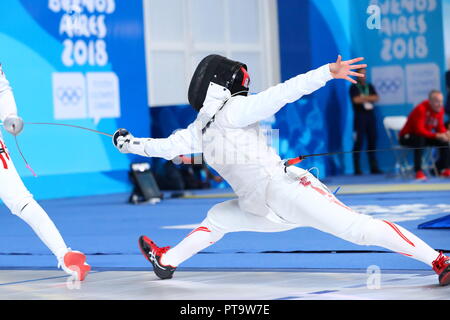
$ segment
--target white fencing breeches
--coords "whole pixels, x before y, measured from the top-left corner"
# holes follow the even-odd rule
[[[341,202],[317,179],[308,172],[297,179],[284,175],[280,175],[273,179],[268,188],[267,203],[272,210],[283,219],[291,223],[314,228],[359,245],[378,246],[400,253],[423,262],[431,266],[439,253],[433,249],[429,245],[407,230],[389,221],[375,219],[371,216],[358,213]]]
[[[380,220],[356,212],[342,203],[317,179],[310,173],[296,167],[298,174],[294,177],[285,173],[275,176],[269,184],[267,191],[267,205],[272,211],[268,216],[262,217],[241,210],[237,199],[226,201],[216,205],[209,210],[207,217],[196,230],[189,235],[180,243],[168,252],[166,262],[171,265],[176,266],[199,251],[217,241],[226,233],[241,231],[266,232],[279,232],[301,227],[311,227],[359,245],[368,245],[379,246],[405,255],[431,265],[438,255],[436,251],[410,232],[399,226],[388,221]]]
[[[0,155],[0,179],[1,183],[0,190],[0,198],[13,214],[19,217],[27,223],[34,231],[37,235],[58,259],[62,258],[68,249],[64,241],[56,227],[47,214],[35,200],[23,183],[15,168],[13,163],[3,144],[2,140],[0,140],[0,147],[4,150]]]

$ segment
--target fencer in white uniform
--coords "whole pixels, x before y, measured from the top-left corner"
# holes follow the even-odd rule
[[[193,255],[221,239],[224,234],[237,231],[278,232],[300,227],[311,227],[357,244],[379,246],[405,255],[423,262],[433,268],[439,276],[440,285],[445,285],[450,282],[448,258],[435,250],[410,232],[392,222],[374,219],[370,216],[358,213],[341,202],[310,172],[297,167],[286,167],[279,156],[267,143],[258,122],[273,115],[285,105],[317,90],[334,78],[356,82],[350,76],[363,76],[352,71],[367,65],[357,64],[362,58],[344,61],[339,57],[337,61],[293,78],[255,95],[247,95],[249,78],[246,65],[213,54],[202,61],[194,74],[189,90],[189,100],[192,106],[199,111],[197,119],[185,129],[177,131],[166,139],[135,138],[126,129],[118,129],[113,138],[114,145],[123,153],[133,153],[148,157],[159,157],[170,160],[184,154],[203,153],[206,162],[230,184],[238,198],[217,204],[210,209],[204,221],[175,247],[159,248],[149,237],[143,236],[139,239],[141,251],[152,264],[155,272],[162,279],[171,278],[177,266]]]
[[[13,214],[17,216],[27,223],[34,231],[36,234],[57,258],[58,266],[78,280],[84,280],[91,267],[85,262],[86,258],[84,254],[78,251],[74,251],[67,247],[61,235],[55,225],[43,209],[35,200],[23,183],[15,168],[0,131],[0,198]],[[23,128],[23,121],[17,114],[17,109],[15,99],[10,84],[5,75],[0,64],[0,119],[5,130],[14,135],[20,134]]]

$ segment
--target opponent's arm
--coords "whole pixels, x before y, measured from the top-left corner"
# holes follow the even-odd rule
[[[196,121],[185,129],[177,131],[167,138],[162,139],[142,138],[135,138],[126,129],[121,129],[117,130],[113,137],[113,144],[121,153],[132,153],[147,157],[157,157],[171,160],[177,157],[177,156],[202,152],[201,137],[198,133]]]
[[[356,65],[355,63],[362,61],[362,58],[345,61],[339,56],[336,62],[325,65],[319,68],[297,76],[257,94],[246,97],[238,96],[231,100],[226,107],[226,117],[229,123],[235,127],[244,127],[267,118],[279,111],[286,104],[291,103],[299,99],[303,96],[312,93],[325,85],[330,79],[344,79],[353,83],[357,82],[349,76],[365,76],[362,74],[351,71],[353,70],[366,67],[364,64]]]
[[[0,63],[0,119],[2,122],[5,129],[9,132],[14,135],[18,135],[23,129],[23,120],[17,116],[17,109],[13,93],[8,80],[3,72]]]

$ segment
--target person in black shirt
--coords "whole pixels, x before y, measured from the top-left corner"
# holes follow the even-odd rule
[[[367,140],[367,146],[368,150],[372,150],[376,149],[376,119],[374,109],[374,105],[379,99],[378,95],[373,85],[367,82],[365,77],[357,78],[357,83],[351,85],[350,92],[354,113],[354,129],[356,136],[353,151],[361,151],[365,140]],[[378,174],[382,173],[379,169],[377,164],[376,155],[374,152],[369,152],[368,155],[371,174]],[[360,163],[360,152],[353,153],[354,169],[354,173],[358,175],[362,174]],[[357,71],[366,75],[366,69],[361,69]]]

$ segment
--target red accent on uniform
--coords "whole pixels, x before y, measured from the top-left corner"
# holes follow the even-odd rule
[[[431,108],[429,101],[427,99],[414,108],[412,112],[409,114],[408,119],[405,125],[398,135],[403,136],[407,134],[412,134],[428,138],[435,139],[436,137],[436,133],[443,133],[447,131],[444,124],[444,108],[439,112],[434,112]]]
[[[318,192],[322,195],[326,196],[328,193],[322,189],[314,186],[312,184],[311,186],[314,190]]]
[[[250,77],[247,71],[244,67],[241,67],[241,71],[243,72],[243,80],[241,85],[246,88],[249,88]]]
[[[197,228],[190,232],[187,236],[187,237],[193,234],[193,233],[198,231],[211,232],[207,227],[203,227],[201,226]]]
[[[9,156],[7,152],[5,144],[4,145],[3,141],[0,140],[0,148],[1,148],[3,149],[6,156],[7,160],[10,160]]]
[[[398,252],[400,254],[405,256],[412,257],[412,255],[404,253]]]
[[[4,169],[8,169],[8,166],[6,160],[4,158],[2,153],[0,153],[0,158],[3,164]]]
[[[302,177],[300,180],[300,184],[304,185],[302,186],[307,186],[311,185],[311,182],[309,181],[308,180],[306,177]]]
[[[392,223],[388,221],[382,220],[384,222],[390,226],[393,230],[399,234],[401,238],[403,238],[406,242],[414,247],[415,247],[414,243],[413,243],[404,235],[402,233],[395,224]]]
[[[335,199],[334,198],[333,202],[338,205],[350,211],[354,211],[352,209],[345,205],[341,202]]]
[[[340,206],[345,209],[350,210],[348,211],[353,211],[352,209],[345,205],[343,203],[336,199],[336,197],[330,193],[318,187],[312,185],[310,181],[305,177],[302,177],[300,180],[300,184],[301,184],[306,187],[309,186],[322,195],[328,197],[329,200]]]
[[[6,147],[2,141],[2,147],[4,151],[5,149],[5,153],[6,159],[10,160],[9,159],[8,149],[7,151],[6,148]]]
[[[312,188],[321,194],[325,196],[329,196],[333,197],[330,199],[336,204],[348,210],[352,211],[352,209],[348,207],[338,200],[332,195],[324,190],[314,186],[311,186]]]
[[[8,161],[9,159],[9,155],[7,153],[6,148],[2,140],[0,140],[0,149],[4,150],[2,151],[4,152],[0,153],[0,158],[3,164],[4,169],[8,169],[8,166],[6,161],[4,157],[3,158],[3,153],[4,153]]]

